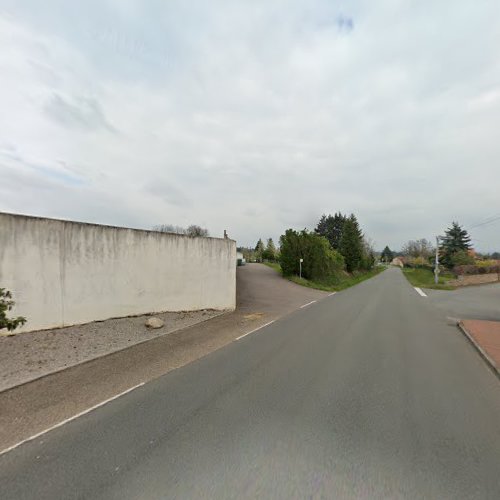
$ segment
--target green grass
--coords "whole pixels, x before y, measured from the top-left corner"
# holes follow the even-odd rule
[[[296,276],[290,276],[285,278],[299,285],[307,287],[330,292],[343,290],[373,277],[377,275],[386,269],[385,267],[378,267],[366,272],[359,272],[354,275],[350,275],[346,273],[339,278],[334,284],[328,284],[310,280]],[[281,266],[277,263],[265,262],[264,264],[272,268],[281,274]]]
[[[413,286],[427,288],[443,290],[453,290],[457,288],[446,284],[447,281],[454,278],[454,275],[450,273],[441,273],[439,276],[439,284],[434,284],[434,275],[432,271],[428,269],[418,268],[415,269],[411,268],[404,268],[403,272],[407,279]]]

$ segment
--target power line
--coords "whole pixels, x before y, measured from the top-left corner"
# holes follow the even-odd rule
[[[500,220],[500,213],[499,215],[493,216],[480,223],[470,226],[469,229],[471,229],[479,227],[493,223],[499,220]]]

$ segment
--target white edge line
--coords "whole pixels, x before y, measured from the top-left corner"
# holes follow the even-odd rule
[[[338,292],[333,292],[328,295],[328,296],[332,296],[336,294]]]
[[[25,443],[29,442],[36,439],[41,436],[74,420],[116,399],[121,397],[130,392],[146,384],[142,382],[112,397],[74,415],[66,419],[65,419],[50,427],[5,449],[0,452],[0,456],[11,451]]]
[[[240,336],[235,339],[237,341],[267,326],[268,326],[276,321],[274,320],[271,321],[255,329]]]
[[[420,289],[422,288],[416,287],[413,288],[417,291],[417,293],[423,297],[427,297],[427,295]]]
[[[304,308],[312,304],[317,302],[318,301],[314,300],[310,302],[302,305],[301,307],[300,305],[300,308]]]

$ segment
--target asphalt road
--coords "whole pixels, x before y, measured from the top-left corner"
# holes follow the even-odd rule
[[[373,498],[500,499],[500,383],[455,327],[447,325],[442,313],[430,301],[418,295],[397,269],[390,269],[376,278],[299,310],[265,328],[170,373],[86,415],[0,457],[0,499],[112,498],[190,498]]]
[[[480,319],[494,321],[500,321],[500,283],[495,283],[486,285],[462,287],[452,292],[440,290],[424,289],[432,303],[445,312],[448,316],[455,317],[462,319]]]

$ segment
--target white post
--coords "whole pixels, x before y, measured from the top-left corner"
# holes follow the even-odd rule
[[[302,266],[303,258],[300,258],[299,261],[299,278],[301,278],[302,268]]]
[[[436,243],[435,262],[435,267],[434,271],[435,277],[435,284],[438,284],[439,278],[439,236],[437,236],[436,239]]]

